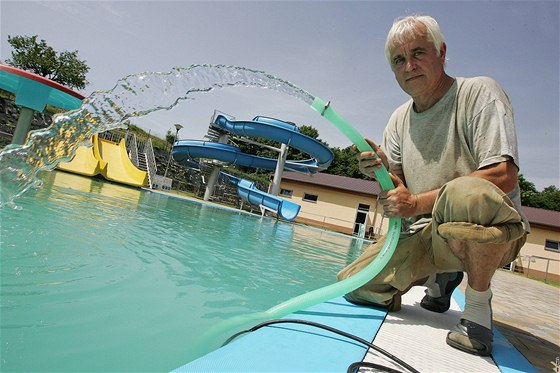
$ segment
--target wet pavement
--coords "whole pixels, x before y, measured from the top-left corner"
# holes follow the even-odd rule
[[[492,280],[492,287],[493,297],[492,302],[495,326],[535,367],[540,372],[560,372],[558,366],[560,355],[560,288],[503,270],[498,270]],[[467,276],[459,286],[464,294],[467,284]]]

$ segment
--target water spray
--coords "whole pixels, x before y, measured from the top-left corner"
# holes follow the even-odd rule
[[[79,109],[55,116],[51,127],[31,132],[26,143],[19,146],[9,146],[0,150],[0,208],[5,205],[15,207],[13,200],[35,185],[37,172],[41,170],[52,170],[61,160],[69,159],[78,146],[84,143],[96,133],[122,126],[131,118],[144,116],[155,111],[173,109],[180,101],[191,99],[194,94],[207,92],[226,87],[255,87],[271,89],[302,100],[336,126],[361,152],[373,150],[360,134],[331,107],[330,103],[312,95],[289,82],[260,71],[241,67],[220,65],[192,65],[186,68],[176,68],[168,73],[146,73],[130,75],[120,80],[112,90],[95,92],[85,100]],[[292,313],[346,294],[362,286],[381,272],[393,254],[399,239],[401,224],[400,219],[391,217],[386,239],[378,256],[366,267],[356,274],[344,280],[293,298],[265,311],[233,317],[217,325],[206,333],[198,345],[197,355],[201,356],[211,350],[224,335],[249,324],[255,325],[263,321],[280,318]],[[394,187],[387,170],[382,167],[374,172],[382,190],[390,190]]]

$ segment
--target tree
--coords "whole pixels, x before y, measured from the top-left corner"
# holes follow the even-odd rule
[[[169,145],[173,145],[173,144],[175,141],[176,134],[174,133],[170,130],[168,130],[165,137],[166,141]]]
[[[531,197],[522,202],[523,205],[526,206],[556,211],[560,211],[560,190],[552,185],[545,188],[542,192],[538,192],[530,196]]]
[[[518,182],[520,187],[521,201],[522,205],[527,206],[531,206],[530,201],[538,192],[534,184],[524,178],[523,174],[519,173],[518,176]]]
[[[89,70],[86,61],[78,59],[78,51],[65,51],[58,53],[43,40],[37,41],[38,35],[33,36],[8,36],[8,42],[13,48],[11,59],[6,60],[7,64],[24,70],[32,72],[74,89],[84,89],[88,83],[86,79],[86,75]]]
[[[322,143],[323,144],[328,147],[327,143],[319,138],[319,133],[317,129],[312,126],[308,125],[302,125],[298,127],[299,132]],[[310,158],[309,154],[296,148],[290,147],[288,153],[288,159],[295,160],[306,160]]]
[[[538,192],[534,184],[525,179],[522,174],[518,174],[518,179],[520,187],[521,199],[522,205],[525,206],[539,208],[556,211],[560,211],[560,191],[556,186],[552,185],[544,188],[542,192]]]
[[[552,185],[545,188],[534,198],[532,202],[536,204],[539,207],[544,209],[556,211],[560,211],[560,190],[556,186]]]
[[[330,149],[334,154],[334,159],[328,169],[323,172],[335,175],[344,176],[360,179],[370,179],[359,171],[358,164],[355,154],[350,145],[349,147],[342,149],[336,147]]]
[[[308,125],[303,125],[298,128],[299,132],[305,135],[314,139],[322,142],[325,143],[325,142],[319,139],[319,133],[317,129],[312,126]]]

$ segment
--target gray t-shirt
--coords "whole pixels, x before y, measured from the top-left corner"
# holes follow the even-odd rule
[[[404,175],[408,189],[413,195],[439,188],[444,184],[458,177],[468,175],[483,167],[511,159],[519,168],[517,141],[512,108],[508,97],[501,87],[491,78],[481,77],[473,78],[457,78],[447,93],[431,108],[421,113],[414,112],[412,99],[396,109],[392,115],[384,132],[382,148],[388,156],[389,168],[392,172]],[[426,215],[407,219],[402,226],[406,231],[415,232],[427,224],[432,216]],[[513,202],[528,228],[528,224],[521,210],[520,192],[518,184],[515,189],[507,194]]]

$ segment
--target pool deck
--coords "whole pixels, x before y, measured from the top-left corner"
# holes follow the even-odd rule
[[[461,291],[455,293],[451,309],[443,314],[434,314],[419,307],[418,303],[423,295],[423,287],[414,288],[403,297],[403,310],[387,314],[379,309],[352,305],[339,298],[294,314],[288,317],[320,322],[346,331],[369,341],[398,357],[422,372],[552,372],[560,350],[554,341],[558,339],[558,301],[559,289],[548,285],[503,271],[498,271],[493,281],[494,293],[495,338],[493,357],[479,357],[467,354],[446,345],[444,337],[460,316],[464,297]],[[359,361],[373,362],[398,369],[390,360],[371,350],[367,351],[364,346],[329,332],[303,325],[282,324],[263,328],[233,342],[225,347],[177,369],[176,372],[259,371],[311,372],[344,371],[352,362]],[[525,332],[513,326],[526,327]]]

